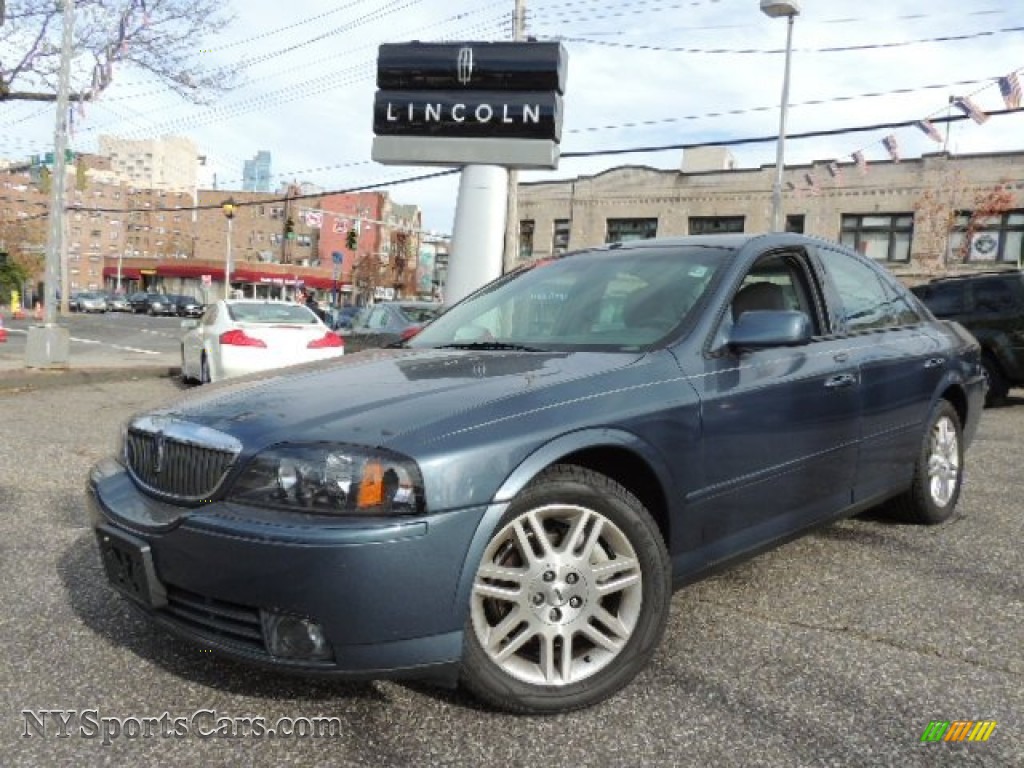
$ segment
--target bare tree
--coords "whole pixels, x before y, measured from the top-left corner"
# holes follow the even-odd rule
[[[1010,186],[1005,180],[992,187],[980,189],[976,191],[971,209],[960,245],[958,254],[960,261],[967,261],[970,254],[975,235],[994,219],[1015,208],[1015,198]]]
[[[239,68],[212,65],[203,50],[203,41],[221,30],[234,19],[222,0],[76,0],[72,73],[72,101],[92,100],[113,82],[116,67],[129,67],[149,72],[181,96],[197,104],[209,101],[210,97],[238,84]],[[8,0],[5,21],[0,31],[0,101],[55,101],[60,49],[62,3],[54,0]]]

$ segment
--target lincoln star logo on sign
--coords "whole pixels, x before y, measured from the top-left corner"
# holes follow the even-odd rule
[[[459,49],[457,60],[457,78],[459,83],[466,85],[470,83],[473,69],[473,50],[470,46]]]

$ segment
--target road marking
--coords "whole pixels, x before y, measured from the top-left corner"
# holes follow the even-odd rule
[[[94,344],[106,346],[116,350],[153,355],[159,355],[163,353],[157,351],[107,343],[98,340],[73,337],[69,340],[85,344]]]

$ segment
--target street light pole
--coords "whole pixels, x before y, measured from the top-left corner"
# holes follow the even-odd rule
[[[232,198],[228,198],[222,205],[222,209],[227,221],[226,250],[226,255],[224,279],[224,298],[228,299],[231,298],[231,277],[233,269],[232,254],[233,220],[235,213],[235,202]]]
[[[30,327],[26,347],[26,367],[65,367],[69,360],[70,339],[68,330],[57,325],[57,293],[61,278],[61,266],[64,240],[66,165],[65,153],[67,148],[70,75],[73,41],[74,0],[63,0],[63,30],[56,99],[56,119],[54,149],[54,164],[45,265],[44,324]],[[68,299],[66,291],[62,298],[66,303]]]
[[[783,231],[782,208],[782,196],[787,115],[788,111],[791,58],[793,25],[795,17],[801,12],[797,0],[761,0],[760,7],[762,12],[773,19],[784,15],[787,19],[787,35],[785,53],[785,61],[776,156],[775,175],[772,190],[772,231],[777,232]]]

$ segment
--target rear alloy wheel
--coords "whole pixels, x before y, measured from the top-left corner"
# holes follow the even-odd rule
[[[892,511],[900,518],[908,522],[923,524],[937,524],[948,520],[953,513],[961,491],[963,476],[963,453],[962,432],[959,418],[955,410],[947,400],[940,400],[934,407],[929,419],[921,450],[916,463],[912,486],[906,493],[891,502]]]
[[[547,470],[521,492],[500,522],[485,550],[472,587],[462,679],[470,691],[497,708],[523,713],[561,713],[595,704],[624,687],[650,659],[664,630],[671,592],[669,560],[659,529],[638,499],[608,477],[580,467],[557,466]]]

